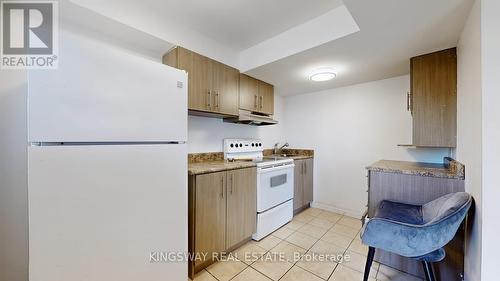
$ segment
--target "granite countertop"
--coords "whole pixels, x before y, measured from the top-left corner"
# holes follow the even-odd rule
[[[209,173],[218,172],[227,170],[231,170],[245,168],[254,167],[257,165],[253,162],[248,162],[242,161],[230,162],[223,160],[215,160],[217,161],[198,162],[192,163],[188,163],[188,175],[195,175]]]
[[[313,156],[309,155],[287,155],[287,158],[291,158],[295,160],[301,160],[306,159],[313,158]]]
[[[464,165],[446,156],[443,164],[429,163],[387,160],[380,160],[365,168],[372,171],[394,173],[431,177],[458,179],[465,179],[465,169]]]
[[[195,175],[238,169],[253,167],[256,167],[256,163],[249,161],[239,161],[231,162],[224,160],[224,156],[222,152],[213,152],[209,153],[204,153],[188,154],[188,175]],[[280,154],[286,154],[288,159],[289,158],[297,160],[313,158],[314,154],[314,150],[292,149],[284,149]],[[264,152],[264,156],[271,156],[273,151],[267,148]]]

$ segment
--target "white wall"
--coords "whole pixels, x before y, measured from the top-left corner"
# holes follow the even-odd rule
[[[442,162],[444,156],[448,155],[448,149],[410,149],[398,147],[397,144],[411,144],[412,128],[411,116],[406,110],[406,93],[409,89],[409,75],[341,88],[285,98],[285,135],[288,142],[294,147],[315,149],[314,190],[314,203],[322,207],[345,212],[352,216],[360,216],[364,212],[367,201],[367,183],[365,166],[382,159],[434,162]]]
[[[286,141],[283,137],[284,133],[282,129],[284,124],[283,111],[283,97],[275,96],[275,113],[274,117],[279,123],[276,125],[259,127],[240,124],[224,123],[221,119],[193,116],[189,116],[188,123],[188,148],[190,153],[209,152],[219,152],[223,151],[223,138],[255,138],[262,139],[265,148],[272,148],[275,143]]]
[[[482,179],[482,159],[481,155],[482,139],[482,118],[481,113],[482,109],[481,64],[481,5],[480,1],[476,1],[471,11],[460,38],[457,49],[458,61],[457,125],[457,141],[456,158],[466,166],[466,176],[465,183],[466,191],[470,193],[474,198],[475,202],[475,210],[474,217],[470,220],[471,224],[467,237],[465,267],[465,280],[470,281],[480,280],[481,270],[481,217],[482,209],[481,205],[482,199],[481,193]]]
[[[25,72],[18,70],[0,70],[0,281],[26,281],[28,277],[28,213],[27,190],[27,161],[26,142],[27,138],[26,117],[26,97],[27,85]]]
[[[481,0],[481,25],[482,81],[483,129],[482,133],[483,139],[483,166],[482,215],[483,216],[482,227],[482,281],[498,280],[500,260],[500,241],[499,237],[500,229],[500,183],[499,179],[500,163],[499,159],[500,155],[500,54],[500,19],[499,15],[500,7],[500,1],[496,0]]]
[[[72,2],[110,18],[114,20],[125,24],[146,33],[157,37],[176,45],[182,46],[234,67],[238,67],[238,52],[205,35],[181,25],[174,23],[159,10],[158,13],[152,13],[145,4],[140,1],[112,1],[90,0],[69,0]],[[168,4],[160,5],[161,8],[166,8],[175,9],[175,1]],[[165,24],[157,24],[162,21]]]

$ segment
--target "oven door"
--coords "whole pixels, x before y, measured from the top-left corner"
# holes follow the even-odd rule
[[[275,167],[263,168],[259,168],[257,174],[257,212],[261,213],[274,207],[293,198],[294,186],[294,164],[289,165],[284,165]]]

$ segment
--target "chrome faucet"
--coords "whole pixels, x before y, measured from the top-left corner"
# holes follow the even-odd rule
[[[275,143],[274,148],[274,154],[278,154],[283,148],[288,147],[289,147],[289,143],[286,142],[284,145],[279,148],[278,149],[279,143]]]

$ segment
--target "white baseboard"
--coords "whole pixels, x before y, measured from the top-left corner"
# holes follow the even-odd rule
[[[328,204],[316,202],[312,202],[311,205],[312,207],[324,210],[342,214],[351,217],[359,219],[361,219],[365,212],[365,211],[348,210],[346,209],[336,207]]]

